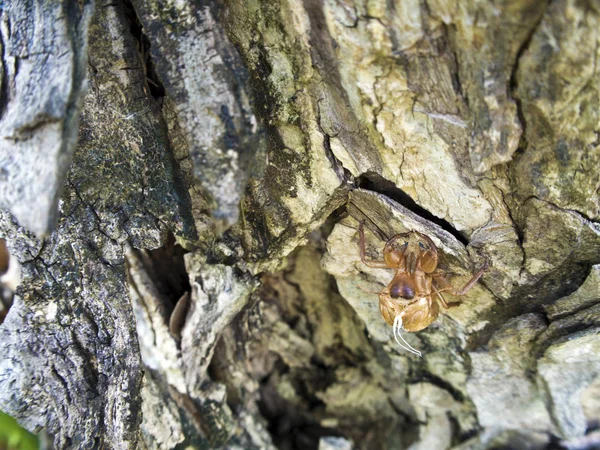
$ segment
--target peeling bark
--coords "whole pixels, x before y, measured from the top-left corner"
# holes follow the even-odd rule
[[[6,3],[1,10],[0,47],[2,58],[0,69],[0,163],[2,169],[0,180],[0,207],[9,209],[25,227],[40,235],[47,235],[54,227],[57,217],[57,208],[64,181],[76,144],[78,121],[85,81],[87,50],[87,29],[93,10],[93,2],[31,0]]]
[[[195,2],[130,0],[88,2],[15,0],[0,7],[0,215],[0,264],[0,407],[33,431],[46,430],[57,448],[388,449],[594,448],[600,444],[600,337],[600,225],[598,221],[598,7],[593,2],[553,1],[488,2],[311,0]],[[367,255],[379,260],[384,243],[393,235],[414,229],[429,236],[441,252],[439,268],[458,287],[487,261],[490,266],[479,283],[424,331],[403,335],[423,358],[400,349],[379,311],[376,294],[391,281],[391,271],[366,267],[359,258],[358,223],[365,223]],[[21,267],[21,284],[15,291],[5,274],[16,257]]]

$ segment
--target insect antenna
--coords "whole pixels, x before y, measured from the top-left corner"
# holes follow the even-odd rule
[[[359,289],[364,292],[370,294],[379,295],[380,293],[381,292],[370,291],[363,288],[362,286],[358,285],[357,284],[358,289]]]
[[[418,350],[414,349],[403,337],[401,333],[403,329],[402,321],[402,317],[398,314],[394,319],[393,328],[394,337],[399,346],[408,351],[422,358],[422,353]],[[398,336],[400,339],[399,341]]]

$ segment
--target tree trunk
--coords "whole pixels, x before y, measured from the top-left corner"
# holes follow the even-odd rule
[[[256,449],[390,449],[595,448],[600,445],[600,146],[598,53],[600,5],[592,0],[486,2],[319,0],[234,0],[193,2],[140,0],[9,0],[0,7],[0,231],[21,267],[20,283],[0,330],[0,407],[31,431],[47,430],[56,448],[163,449],[203,448]],[[455,304],[423,331],[401,335],[422,357],[403,349],[380,313],[377,295],[393,278],[391,270],[366,267],[360,260],[358,224],[364,223],[367,259],[381,259],[386,240],[413,229],[428,236],[440,252],[439,268],[457,289],[488,262],[484,276],[464,297],[446,297]],[[9,284],[2,278],[0,320],[6,312]]]

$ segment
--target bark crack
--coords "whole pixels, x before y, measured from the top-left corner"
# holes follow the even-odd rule
[[[129,23],[131,34],[138,44],[138,49],[142,61],[144,65],[144,71],[146,76],[146,80],[151,96],[158,100],[162,99],[166,94],[165,88],[156,71],[154,63],[152,59],[150,41],[146,35],[142,24],[131,0],[124,0],[125,16]]]
[[[552,0],[550,0],[545,3],[544,9],[536,23],[532,27],[528,35],[521,45],[517,52],[510,76],[508,79],[507,94],[509,98],[514,100],[516,105],[517,118],[521,124],[522,130],[519,144],[512,159],[520,153],[524,152],[527,146],[527,123],[524,112],[522,102],[517,94],[518,84],[517,75],[522,57],[529,48],[531,42],[541,25],[545,17],[549,6]]]
[[[469,245],[469,241],[464,234],[459,231],[447,221],[436,216],[417,203],[406,193],[390,181],[385,179],[379,175],[374,173],[368,173],[358,177],[355,187],[381,194],[395,201],[425,220],[434,223],[452,235],[465,246]]]
[[[556,204],[550,201],[539,197],[535,195],[531,195],[524,200],[523,205],[533,199],[540,201],[560,211],[569,213],[576,216],[581,220],[586,223],[592,226],[596,232],[600,235],[600,221],[591,218],[584,213],[578,210],[563,207]]]
[[[336,136],[330,136],[324,129],[321,122],[321,113],[320,102],[325,99],[321,98],[317,101],[317,126],[324,138],[323,147],[327,158],[330,162],[340,181],[350,184],[354,184],[354,178],[352,174],[334,154],[331,148],[331,138]]]

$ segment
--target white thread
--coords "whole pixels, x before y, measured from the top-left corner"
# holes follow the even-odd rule
[[[415,349],[405,340],[401,334],[401,330],[403,330],[402,318],[399,314],[394,318],[393,329],[394,337],[399,346],[404,349],[422,358],[421,352]],[[399,336],[406,346],[401,343],[398,339]]]

